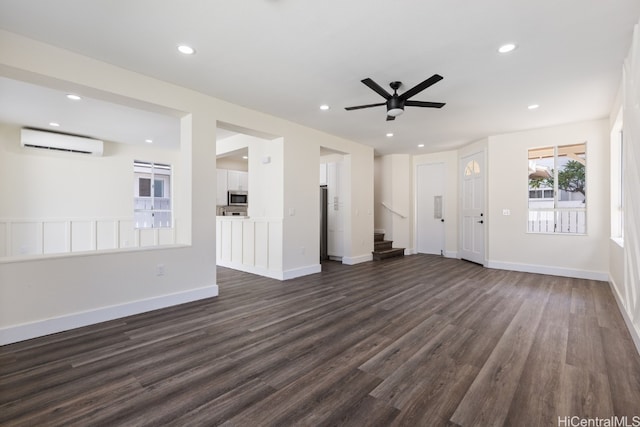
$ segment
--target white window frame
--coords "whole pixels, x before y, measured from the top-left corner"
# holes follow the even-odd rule
[[[527,179],[528,196],[527,201],[528,218],[527,223],[527,233],[538,234],[571,235],[587,235],[587,214],[586,201],[583,207],[559,207],[561,191],[558,186],[559,157],[564,157],[560,152],[563,147],[570,147],[576,145],[584,144],[585,166],[585,187],[588,188],[588,182],[586,166],[587,154],[587,141],[575,144],[570,143],[550,146],[533,147],[527,150],[529,158],[531,151],[553,149],[553,168],[549,171],[553,173],[553,198],[533,198],[529,197],[531,191],[545,190],[549,191],[551,187],[532,188],[529,184],[529,175]],[[531,201],[545,201],[553,205],[548,207],[531,207]],[[536,167],[532,159],[528,159],[530,175]]]
[[[134,160],[134,228],[138,229],[151,228],[174,228],[173,215],[172,190],[171,188],[172,180],[172,170],[171,165],[158,163]],[[151,179],[150,196],[141,196],[139,191],[141,179]],[[156,196],[155,191],[156,181],[163,181],[163,196]]]

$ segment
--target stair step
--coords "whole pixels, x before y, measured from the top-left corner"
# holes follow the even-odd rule
[[[381,260],[394,257],[399,257],[404,256],[404,248],[390,248],[392,249],[388,249],[380,251],[373,251],[372,253],[374,261],[375,260]]]
[[[382,241],[374,241],[374,249],[375,251],[379,251],[392,248],[392,241],[384,240],[380,240]]]
[[[385,240],[384,239],[384,233],[374,233],[374,242],[381,241]]]

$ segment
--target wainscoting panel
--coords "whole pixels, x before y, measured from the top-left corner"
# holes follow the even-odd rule
[[[163,245],[171,245],[176,243],[176,222],[173,228],[135,229],[133,220],[116,218],[54,218],[50,219],[0,219],[0,258],[21,258],[40,255],[51,255],[113,250],[125,248],[146,247],[151,247]]]
[[[97,239],[96,248],[98,250],[118,249],[118,222],[111,220],[99,220],[96,224],[96,235]]]
[[[260,275],[282,279],[283,275],[282,267],[283,263],[282,246],[282,219],[262,218],[246,218],[218,217],[216,226],[217,234],[216,246],[217,250],[217,264],[223,266]]]
[[[91,221],[72,221],[71,226],[71,252],[83,252],[93,250],[95,250],[95,231],[93,227],[95,223]]]
[[[71,243],[69,240],[70,233],[69,232],[70,223],[65,221],[56,221],[58,222],[51,221],[43,224],[43,254],[52,254],[69,252]]]

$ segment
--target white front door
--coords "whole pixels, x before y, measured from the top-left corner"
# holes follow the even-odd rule
[[[417,253],[444,255],[445,246],[444,201],[445,167],[443,163],[418,165],[416,173],[416,219]]]
[[[484,265],[485,261],[484,246],[486,219],[484,208],[484,190],[485,186],[484,153],[480,152],[469,156],[462,158],[461,163],[462,200],[461,219],[462,230],[461,231],[461,258],[470,261]]]

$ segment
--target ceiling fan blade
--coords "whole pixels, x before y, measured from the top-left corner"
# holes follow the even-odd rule
[[[371,89],[383,97],[387,100],[391,98],[391,94],[390,94],[384,89],[370,78],[366,78],[361,81],[363,83]]]
[[[405,101],[405,106],[420,107],[438,108],[442,108],[442,107],[447,104],[444,103],[434,102],[416,101],[409,100]]]
[[[395,116],[391,116],[387,115],[386,120],[386,121],[390,121],[395,120]]]
[[[406,100],[419,93],[427,88],[443,79],[443,77],[435,73],[434,75],[422,82],[400,95],[400,99]]]
[[[371,104],[365,105],[355,106],[349,107],[345,107],[345,110],[349,111],[359,109],[374,107],[386,105],[386,101],[382,103]]]

